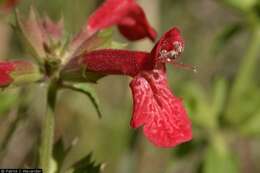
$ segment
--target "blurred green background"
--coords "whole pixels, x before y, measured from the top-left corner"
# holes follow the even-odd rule
[[[92,152],[92,160],[102,164],[102,172],[109,173],[223,173],[260,173],[260,79],[258,75],[259,71],[260,45],[260,0],[138,0],[144,9],[149,20],[158,32],[159,36],[173,26],[178,26],[182,31],[185,42],[185,49],[181,62],[192,64],[197,67],[197,73],[168,66],[168,75],[171,87],[175,94],[183,99],[193,123],[193,140],[171,149],[156,148],[145,139],[140,129],[136,130],[131,129],[129,123],[131,117],[132,103],[129,82],[129,78],[120,76],[109,76],[100,80],[97,85],[93,85],[98,96],[103,117],[99,119],[88,98],[83,95],[65,89],[59,93],[56,111],[56,125],[55,140],[63,139],[65,147],[74,144],[62,164],[62,171],[68,168],[76,161]],[[10,168],[25,167],[35,167],[39,146],[40,128],[43,115],[42,110],[45,92],[42,85],[35,84],[18,89],[13,88],[7,89],[0,93],[0,167]],[[27,13],[29,6],[33,3],[42,14],[46,13],[56,20],[64,16],[65,26],[68,34],[76,33],[85,22],[93,10],[103,2],[99,0],[23,0],[18,7],[23,13]],[[28,57],[18,38],[7,23],[13,21],[12,15],[7,18],[1,15],[0,26],[0,59]],[[128,49],[143,50],[150,51],[154,44],[145,39],[134,43],[126,42],[114,28],[114,40],[128,43]],[[58,163],[53,162],[53,167]]]

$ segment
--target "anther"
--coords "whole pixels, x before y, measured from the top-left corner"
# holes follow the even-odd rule
[[[167,50],[164,49],[160,51],[161,56],[163,56],[167,55]]]
[[[177,52],[180,53],[183,51],[183,48],[180,43],[176,41],[176,42],[173,43],[173,45]]]

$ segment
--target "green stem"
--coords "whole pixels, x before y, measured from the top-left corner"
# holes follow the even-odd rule
[[[44,173],[50,173],[50,165],[52,157],[53,143],[54,133],[55,121],[54,114],[55,106],[57,91],[57,85],[56,81],[52,81],[54,82],[51,82],[48,89],[47,98],[47,103],[48,103],[46,112],[46,116],[44,117],[42,129],[41,147],[40,156],[40,166],[43,170]]]
[[[242,120],[243,117],[238,117],[238,115],[235,110],[237,110],[237,103],[239,103],[244,93],[248,90],[248,86],[252,86],[249,84],[253,81],[252,78],[257,66],[257,59],[259,55],[260,45],[260,26],[255,26],[253,29],[251,36],[251,39],[246,53],[242,60],[238,73],[234,82],[233,87],[231,91],[229,106],[228,111],[228,118],[229,122],[233,122],[238,123]]]

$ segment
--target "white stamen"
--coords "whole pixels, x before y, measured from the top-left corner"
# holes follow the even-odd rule
[[[173,43],[174,46],[177,52],[180,53],[183,51],[183,48],[180,42],[177,41]]]
[[[167,54],[167,50],[163,49],[163,51],[162,49],[160,53],[163,57],[164,56]]]
[[[171,62],[171,61],[176,59],[182,52],[183,51],[183,47],[181,43],[179,41],[175,41],[174,43],[173,41],[173,49],[169,51],[168,51],[164,49],[160,51],[161,58],[166,60],[166,62]]]
[[[174,50],[173,50],[171,51],[170,52],[171,58],[175,59],[178,54],[179,53]]]

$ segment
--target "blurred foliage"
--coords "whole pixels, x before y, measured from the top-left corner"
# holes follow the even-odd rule
[[[13,105],[14,106],[17,102],[17,97],[18,99],[17,93],[13,92],[0,92],[0,98],[1,102],[0,107],[0,114],[3,115],[5,115],[2,113],[4,113],[11,109]]]
[[[90,89],[88,85],[73,86],[78,91],[86,93],[90,100],[76,92],[64,90],[59,93],[56,112],[56,128],[54,152],[51,171],[62,172],[81,173],[87,170],[94,172],[100,171],[100,165],[92,162],[105,163],[106,167],[100,172],[111,173],[160,173],[188,172],[219,173],[255,173],[260,172],[259,160],[260,130],[260,78],[258,72],[260,49],[260,0],[199,0],[195,1],[187,0],[171,0],[157,1],[141,0],[141,4],[146,10],[148,18],[152,12],[160,14],[157,29],[161,34],[174,24],[182,29],[186,44],[186,48],[182,61],[197,65],[198,73],[194,74],[180,69],[173,69],[168,65],[168,72],[170,83],[176,94],[183,98],[193,124],[194,137],[192,141],[172,149],[159,149],[146,142],[142,135],[141,130],[137,133],[128,127],[131,113],[131,98],[127,78],[109,76],[101,79]],[[31,109],[22,112],[32,115],[18,123],[17,128],[10,133],[16,110],[22,97],[10,88],[0,93],[0,138],[1,144],[6,143],[7,147],[5,152],[1,152],[0,167],[35,167],[35,158],[38,152],[37,143],[33,141],[40,136],[29,132],[36,131],[34,126],[29,126],[24,122],[38,122],[40,113],[32,110],[39,108],[42,104],[39,100],[39,91],[35,89],[20,90],[33,96],[25,105]],[[42,14],[46,13],[56,20],[63,16],[67,34],[77,32],[95,7],[100,4],[100,1],[84,0],[52,0],[26,0],[19,4],[20,13],[26,13],[33,2]],[[17,37],[14,33],[11,39],[10,50],[6,57],[17,57],[28,56],[17,43]],[[113,47],[117,48],[126,46],[111,40],[113,29],[104,32],[104,47]],[[150,3],[158,3],[155,11],[149,11]],[[16,142],[22,132],[26,134],[18,146]],[[131,43],[131,46],[143,50],[148,49]],[[13,22],[13,16],[9,16],[5,21]],[[103,116],[100,120],[95,114],[102,112]],[[12,147],[16,147],[17,154],[13,155]],[[115,35],[116,40],[122,39],[119,35]],[[6,45],[0,39],[0,45]],[[36,123],[34,125],[39,129],[40,125]],[[8,133],[12,137],[6,138]],[[24,147],[23,142],[28,145]]]
[[[73,173],[99,173],[100,171],[100,165],[95,165],[95,163],[91,162],[91,154],[88,155],[84,157],[84,158],[77,162],[73,165]]]
[[[79,83],[81,84],[68,85],[64,85],[65,88],[71,89],[75,91],[81,92],[82,93],[88,97],[95,108],[100,119],[102,117],[101,112],[99,106],[99,101],[97,97],[97,95],[95,91],[92,87],[87,84],[83,84]]]

